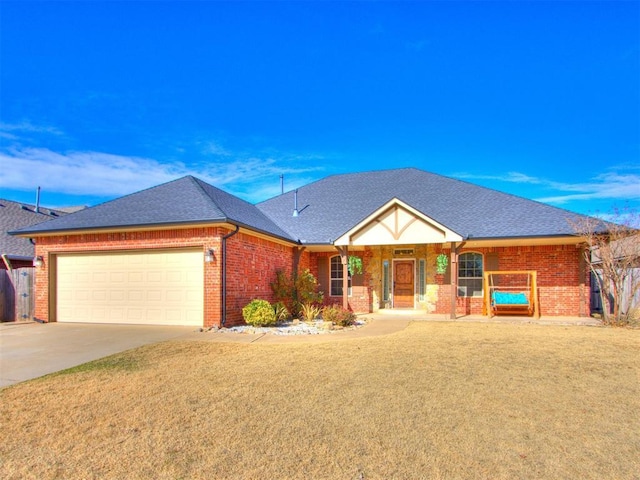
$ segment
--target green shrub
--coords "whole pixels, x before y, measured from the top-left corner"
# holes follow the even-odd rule
[[[276,324],[276,315],[274,309],[267,300],[254,299],[247,305],[242,310],[243,317],[246,323],[253,326],[270,326]]]
[[[275,313],[276,319],[279,322],[285,321],[289,319],[291,315],[288,309],[284,303],[280,301],[273,304],[273,308]]]
[[[348,326],[355,324],[356,316],[353,312],[349,311],[338,305],[331,305],[323,308],[322,311],[322,317],[324,321],[331,322],[335,324],[343,327]]]

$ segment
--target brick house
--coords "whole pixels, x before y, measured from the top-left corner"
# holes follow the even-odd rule
[[[359,313],[391,309],[413,309],[452,316],[483,313],[483,270],[536,270],[540,313],[546,316],[581,316],[589,314],[589,277],[582,254],[583,240],[573,233],[570,222],[580,215],[527,199],[412,168],[331,176],[255,205],[189,176],[13,233],[33,240],[44,263],[37,271],[36,317],[44,321],[174,324],[201,326],[227,326],[242,323],[241,308],[256,297],[273,301],[270,285],[279,269],[289,274],[306,267],[318,278],[326,303],[339,303]],[[360,256],[364,273],[349,276],[347,257]],[[439,274],[436,265],[445,255],[447,268]]]

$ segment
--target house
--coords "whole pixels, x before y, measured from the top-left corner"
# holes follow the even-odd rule
[[[36,316],[43,321],[175,324],[202,326],[229,326],[242,323],[241,309],[254,298],[273,300],[270,285],[279,269],[289,274],[307,267],[319,281],[326,303],[339,303],[356,312],[374,312],[383,309],[413,309],[452,316],[483,313],[483,271],[516,270],[536,271],[540,313],[547,316],[588,315],[590,286],[583,255],[583,240],[573,233],[569,220],[576,221],[577,214],[523,198],[413,168],[334,175],[258,204],[251,204],[193,177],[189,176],[13,233],[33,240],[44,264],[37,269]],[[360,256],[364,267],[362,274],[349,275],[348,256]]]
[[[57,210],[0,199],[0,321],[13,321],[17,319],[32,318],[33,308],[33,265],[35,250],[34,244],[28,239],[10,235],[9,232],[20,228],[27,227],[64,215],[64,211]]]
[[[9,232],[24,227],[28,227],[65,215],[65,211],[52,209],[0,199],[0,255],[2,259],[0,263],[0,269],[10,270],[15,268],[32,267],[35,251],[34,245],[29,239],[10,235]]]

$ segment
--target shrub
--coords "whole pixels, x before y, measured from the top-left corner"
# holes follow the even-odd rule
[[[323,293],[318,291],[318,287],[317,280],[309,270],[308,268],[299,273],[295,282],[295,291],[297,295],[297,299],[302,305],[320,303],[323,301]]]
[[[320,308],[310,303],[304,303],[301,308],[301,316],[304,321],[310,322],[314,320],[319,316],[320,312]]]
[[[276,273],[276,279],[270,283],[270,286],[275,298],[276,302],[284,305],[290,313],[295,314],[296,312],[294,289],[293,279],[287,275],[284,271],[278,270]]]
[[[290,318],[290,313],[288,309],[284,303],[280,301],[273,304],[273,307],[277,321],[280,322],[284,321]]]
[[[322,308],[322,317],[324,321],[331,322],[342,327],[353,325],[355,322],[357,317],[353,312],[349,311],[338,305],[332,305]]]
[[[276,315],[274,309],[267,300],[254,299],[247,305],[242,310],[243,317],[246,323],[253,326],[270,326],[276,324]]]
[[[288,276],[285,272],[280,270],[276,272],[276,279],[270,285],[276,301],[283,303],[292,316],[296,317],[302,314],[303,305],[321,303],[323,299],[323,293],[318,291],[318,285],[315,278],[307,268],[297,275],[296,279],[292,276]]]

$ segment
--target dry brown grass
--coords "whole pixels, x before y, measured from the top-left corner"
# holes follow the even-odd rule
[[[413,323],[404,332],[384,337],[316,344],[248,345],[194,342],[168,343],[145,347],[61,374],[10,387],[1,391],[0,477],[9,479],[150,478],[159,479],[272,478],[339,479],[441,479],[472,478],[511,479],[639,479],[640,472],[640,331],[599,328],[491,324]]]

